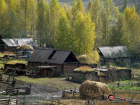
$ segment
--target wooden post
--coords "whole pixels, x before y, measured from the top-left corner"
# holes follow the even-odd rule
[[[62,97],[65,97],[65,87],[64,90],[62,92]]]
[[[31,92],[31,82],[30,84],[30,88],[29,95]]]
[[[118,81],[117,86],[118,87],[120,87],[120,83]]]
[[[101,96],[102,100],[104,100],[104,91],[103,94]]]

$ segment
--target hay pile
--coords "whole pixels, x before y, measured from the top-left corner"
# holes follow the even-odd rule
[[[85,72],[89,71],[93,71],[95,70],[88,66],[81,66],[78,68],[74,69],[74,71],[78,71]]]
[[[81,55],[77,57],[77,58],[80,63],[87,64],[96,64],[94,60],[93,62],[93,59],[86,55]]]
[[[33,50],[35,49],[31,46],[26,44],[25,44],[21,45],[22,46],[15,48],[18,50]]]
[[[87,80],[83,82],[79,88],[80,95],[81,94],[84,92],[90,92],[98,94],[110,94],[111,92],[107,85],[105,83],[93,81]]]

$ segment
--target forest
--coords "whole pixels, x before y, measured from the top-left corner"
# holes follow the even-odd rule
[[[0,0],[0,33],[3,38],[22,38],[31,37],[34,39],[38,46],[43,47],[50,46],[54,46],[55,49],[60,50],[68,50],[72,51],[77,55],[85,54],[89,55],[90,54],[100,46],[126,46],[131,52],[134,56],[138,56],[140,52],[140,21],[139,12],[137,12],[136,3],[131,7],[127,6],[126,0],[124,0],[124,4],[121,10],[116,7],[115,6],[112,0],[90,0],[86,9],[81,0],[73,0],[70,7],[65,4],[61,5],[58,0],[51,0],[49,3],[44,0]]]

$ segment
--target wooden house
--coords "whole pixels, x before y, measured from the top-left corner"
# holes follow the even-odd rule
[[[24,44],[26,44],[32,46],[34,49],[35,45],[35,44],[32,38],[18,38],[8,39],[10,38],[2,39],[4,38],[0,39],[0,49],[2,52],[5,51],[11,51],[15,52],[17,47],[19,47]]]
[[[40,50],[35,50],[28,60],[28,67],[31,68],[38,66],[44,66],[48,65],[49,61],[54,53],[55,53],[55,50],[53,49],[38,49]]]
[[[102,65],[108,65],[110,63],[114,64],[115,62],[116,64],[119,63],[117,64],[124,63],[131,63],[131,54],[127,48],[126,46],[114,46],[110,47],[100,47],[98,48],[100,57],[100,61]]]
[[[28,67],[31,68],[38,66],[45,66],[50,65],[48,66],[53,66],[57,67],[56,71],[56,75],[59,75],[66,76],[66,74],[73,73],[73,70],[79,66],[79,62],[75,56],[71,51],[63,51],[51,49],[47,49],[41,50],[41,49],[39,50],[35,50],[34,52],[28,60]]]

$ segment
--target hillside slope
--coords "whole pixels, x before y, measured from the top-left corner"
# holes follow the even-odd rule
[[[123,0],[113,0],[114,3],[116,7],[121,8],[123,5]],[[58,1],[62,4],[61,5],[67,4],[69,6],[72,4],[70,3],[74,0],[60,0]],[[132,7],[134,2],[134,0],[128,0],[128,6]],[[89,0],[82,0],[83,2],[84,7],[87,7]],[[135,0],[136,4],[139,5],[140,5],[140,0]],[[45,0],[48,2],[50,2],[50,0]]]

